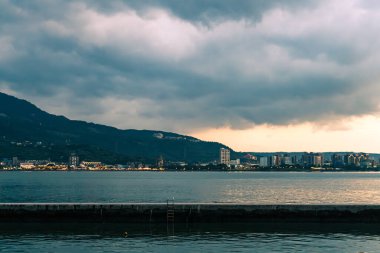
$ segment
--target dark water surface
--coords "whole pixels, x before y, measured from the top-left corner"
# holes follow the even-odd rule
[[[380,173],[308,173],[238,172],[232,173],[218,172],[92,172],[0,172],[0,202],[164,202],[168,198],[174,197],[177,202],[221,202],[271,204],[298,203],[303,204],[312,203],[316,204],[323,203],[333,203],[380,204]]]
[[[363,224],[267,224],[254,223],[256,224],[228,224],[218,225],[206,224],[189,226],[185,224],[177,224],[173,227],[165,224],[152,226],[146,225],[136,227],[128,224],[0,224],[0,252],[68,252],[72,253],[81,252],[210,252],[301,252],[313,252],[317,253],[334,252],[338,253],[347,252],[380,252],[380,230],[377,225]]]
[[[174,196],[177,202],[230,202],[263,204],[268,203],[297,203],[301,204],[314,203],[333,203],[380,204],[380,173],[268,173],[256,172],[236,173],[214,172],[171,172],[167,173],[147,172],[0,172],[0,202],[162,202]],[[273,223],[223,224],[176,224],[167,228],[166,224],[145,225],[117,224],[66,224],[0,223],[0,252],[163,252],[317,252],[353,252],[380,252],[380,224],[317,224],[291,223],[277,224]]]

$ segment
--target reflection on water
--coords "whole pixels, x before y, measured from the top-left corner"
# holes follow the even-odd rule
[[[0,252],[138,252],[340,252],[380,252],[380,230],[377,225],[365,224],[301,224],[293,223],[281,224],[255,223],[253,224],[226,224],[222,225],[212,224],[195,225],[189,226],[185,224],[175,224],[174,228],[167,228],[166,224],[150,226],[148,224],[141,226],[125,224],[0,224]]]
[[[94,173],[80,172],[0,172],[0,202],[161,202],[172,196],[179,202],[232,202],[255,203],[359,203],[380,204],[380,173],[251,173],[198,172],[186,173],[115,172],[98,172]],[[315,224],[295,223],[277,224],[273,223],[217,224],[190,225],[178,224],[168,227],[164,224],[149,225],[113,224],[60,224],[6,223],[0,225],[0,252],[166,252],[338,252],[380,252],[380,226],[376,224]]]
[[[237,173],[215,172],[170,172],[164,173],[142,172],[24,172],[0,172],[0,202],[162,202],[174,196],[177,202],[224,202],[281,204],[282,203],[351,203],[380,204],[380,173],[287,173],[243,172]]]

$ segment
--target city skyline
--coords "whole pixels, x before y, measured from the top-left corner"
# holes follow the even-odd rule
[[[52,1],[0,1],[0,7],[5,14],[0,19],[0,91],[28,100],[51,113],[126,129],[147,129],[169,131],[190,135],[208,141],[218,141],[238,151],[256,152],[297,151],[345,151],[379,153],[380,145],[376,140],[380,123],[378,95],[380,89],[377,67],[380,60],[379,47],[380,5],[374,1],[364,0],[334,1],[240,1],[228,2],[212,1],[179,3],[175,1],[114,1],[110,2],[79,0],[67,1],[56,0]]]

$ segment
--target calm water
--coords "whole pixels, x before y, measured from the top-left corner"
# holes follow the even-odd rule
[[[152,172],[0,172],[0,202],[162,202],[169,198],[174,197],[177,202],[229,202],[252,203],[363,203],[380,204],[380,173],[273,173],[251,172],[237,173],[215,172],[170,172],[166,173]]]
[[[174,196],[177,202],[228,202],[251,203],[356,203],[380,204],[380,173],[256,173],[190,172],[179,173],[121,172],[0,172],[0,202],[162,202]],[[208,224],[190,226],[178,224],[173,227],[164,225],[98,224],[49,224],[9,223],[0,225],[0,252],[182,252],[318,252],[380,252],[380,224],[299,224],[295,223],[281,224]]]
[[[82,224],[78,225],[62,224],[0,224],[0,252],[68,252],[72,253],[81,252],[205,252],[289,252],[321,253],[330,252],[338,253],[347,252],[380,252],[380,230],[377,225],[329,224],[259,224],[248,224],[200,225],[196,227],[179,226],[166,228],[166,225],[151,227],[134,227],[127,224]],[[125,231],[128,235],[124,236]]]

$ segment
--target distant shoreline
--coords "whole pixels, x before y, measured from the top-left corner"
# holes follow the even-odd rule
[[[295,173],[342,173],[340,172],[362,173],[369,172],[376,173],[380,172],[380,170],[346,170],[342,169],[338,170],[285,170],[136,170],[80,170],[25,170],[13,169],[11,170],[0,170],[0,174],[2,172],[84,172],[88,173],[95,172],[93,173],[104,172],[146,172],[159,173],[170,172],[168,173],[175,172],[181,172],[185,173],[190,172],[219,172],[223,173],[244,172],[256,172],[260,173],[264,172],[269,173],[286,173],[290,172]]]

